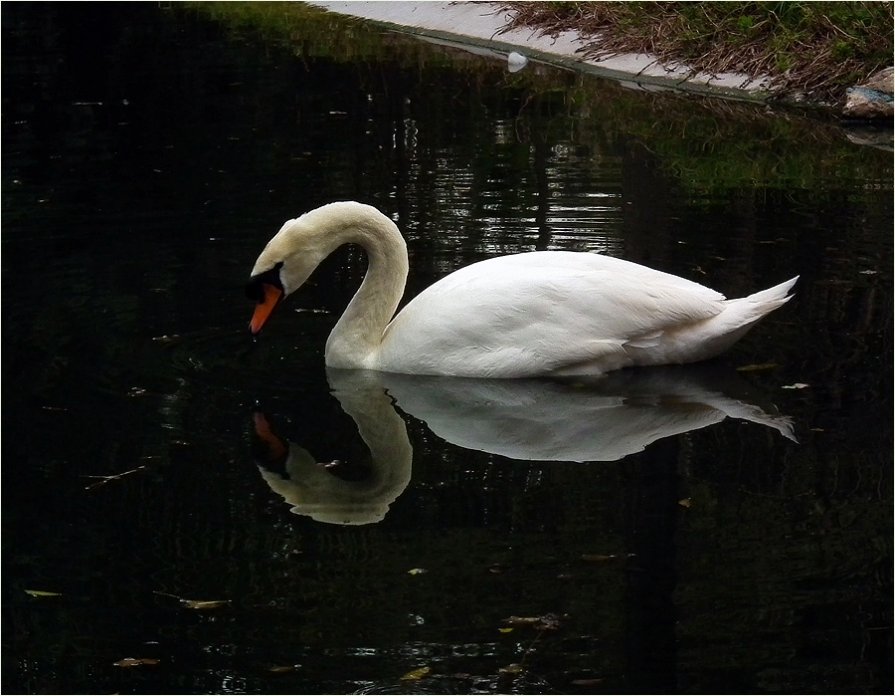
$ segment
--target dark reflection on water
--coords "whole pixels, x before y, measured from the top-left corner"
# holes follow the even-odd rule
[[[503,64],[313,15],[289,26],[270,4],[267,20],[211,6],[3,4],[3,395],[4,401],[3,690],[37,693],[366,692],[891,692],[892,502],[892,171],[890,154],[856,146],[836,127],[789,116],[641,93],[533,65],[510,77]],[[386,386],[391,427],[404,428],[413,459],[380,523],[340,527],[295,514],[254,465],[252,415],[257,403],[285,438],[306,448],[316,463],[341,460],[353,470],[322,470],[345,481],[369,481],[372,448],[321,362],[326,335],[364,272],[360,252],[345,249],[324,265],[255,346],[246,337],[249,308],[240,292],[256,254],[284,220],[324,202],[346,197],[374,203],[398,220],[411,250],[410,294],[470,260],[535,248],[600,250],[705,282],[733,297],[801,273],[796,299],[766,320],[714,367],[740,384],[733,392],[713,376],[707,390],[792,420],[799,444],[741,416],[645,440],[620,460],[575,462],[487,446],[450,406],[493,438],[488,417],[502,400],[474,389],[436,392],[407,378]],[[616,392],[628,407],[655,404],[635,377],[620,376]],[[505,633],[507,617],[556,615],[558,627],[517,626]],[[595,385],[539,385],[569,405]],[[232,603],[215,611],[200,612],[158,593]],[[159,664],[128,668],[113,665],[125,657],[159,659]],[[419,682],[400,678],[420,666],[431,669]],[[735,368],[762,362],[777,366],[736,374]],[[26,589],[62,594],[32,598]]]

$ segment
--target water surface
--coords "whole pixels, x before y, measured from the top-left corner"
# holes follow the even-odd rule
[[[279,7],[132,5],[3,4],[3,385],[4,413],[3,690],[12,693],[191,693],[512,692],[539,693],[884,693],[892,690],[892,153],[855,144],[840,126],[790,113],[647,93],[535,64],[512,76],[501,62],[311,12],[289,20]],[[365,272],[360,251],[342,249],[274,317],[259,344],[249,341],[243,284],[260,249],[286,218],[339,198],[367,201],[393,217],[407,237],[412,264],[407,297],[471,261],[535,248],[598,251],[645,263],[738,296],[800,274],[796,298],[710,366],[621,374],[603,382],[497,384],[326,373],[324,339]],[[274,429],[266,449],[252,435],[260,422]],[[201,611],[177,599],[229,602]],[[276,441],[289,449],[288,463],[269,455]],[[114,664],[127,657],[159,661],[128,668]]]

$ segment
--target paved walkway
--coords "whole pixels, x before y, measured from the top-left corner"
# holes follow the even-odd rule
[[[527,29],[498,33],[508,23],[508,14],[499,9],[499,4],[491,2],[349,1],[315,0],[309,4],[334,12],[370,20],[397,30],[454,42],[470,49],[507,55],[512,52],[520,53],[528,59],[570,67],[618,80],[631,87],[643,89],[674,89],[710,93],[728,98],[763,100],[766,95],[763,82],[753,80],[746,75],[725,73],[720,75],[694,74],[682,65],[659,65],[653,56],[641,54],[626,54],[598,60],[584,59],[576,52],[583,44],[577,32],[565,32],[556,37],[545,37]]]

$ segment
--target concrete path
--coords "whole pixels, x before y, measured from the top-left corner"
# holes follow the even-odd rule
[[[316,0],[308,3],[326,10],[369,20],[396,30],[439,39],[472,50],[508,56],[516,52],[509,60],[510,69],[518,69],[524,58],[586,71],[622,82],[628,86],[646,90],[673,89],[706,93],[727,98],[761,101],[767,97],[766,81],[755,81],[745,75],[725,73],[720,75],[696,74],[682,65],[659,65],[654,57],[642,54],[625,54],[599,60],[583,59],[577,51],[584,45],[577,32],[565,32],[556,37],[542,36],[528,29],[498,33],[508,22],[509,15],[495,2],[361,1]]]

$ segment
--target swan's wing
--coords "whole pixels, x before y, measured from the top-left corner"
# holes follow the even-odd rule
[[[626,349],[648,347],[670,330],[715,316],[723,309],[724,296],[703,286],[632,263],[600,255],[565,252],[536,252],[488,260],[466,267],[437,282],[415,298],[393,319],[382,340],[382,369],[403,372],[508,377],[575,370],[576,366],[588,366],[585,371],[603,371],[629,364]]]

